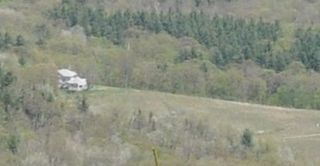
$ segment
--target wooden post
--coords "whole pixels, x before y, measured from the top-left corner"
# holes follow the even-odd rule
[[[158,157],[158,156],[157,152],[155,148],[152,148],[153,153],[155,162],[155,166],[159,166]]]

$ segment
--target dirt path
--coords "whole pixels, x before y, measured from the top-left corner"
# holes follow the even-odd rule
[[[302,135],[292,136],[288,137],[284,137],[283,140],[285,141],[291,139],[307,138],[314,137],[320,137],[320,133],[314,133],[316,134]]]

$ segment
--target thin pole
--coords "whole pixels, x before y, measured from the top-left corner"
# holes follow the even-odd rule
[[[159,166],[158,157],[158,156],[157,152],[155,148],[152,148],[153,153],[155,162],[155,166]]]

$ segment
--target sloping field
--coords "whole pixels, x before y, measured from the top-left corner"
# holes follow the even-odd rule
[[[90,104],[90,110],[95,114],[107,114],[112,110],[124,110],[129,114],[139,110],[147,112],[153,112],[157,119],[162,123],[166,122],[165,118],[170,117],[188,117],[203,120],[211,126],[229,126],[239,131],[243,131],[246,127],[254,132],[256,138],[271,137],[282,146],[286,147],[290,149],[290,153],[295,163],[305,163],[312,165],[320,162],[320,153],[319,149],[320,145],[320,111],[293,109],[244,103],[233,102],[213,99],[202,98],[147,91],[134,90],[128,89],[109,88],[105,87],[92,90],[87,93]],[[302,159],[307,157],[308,161]]]

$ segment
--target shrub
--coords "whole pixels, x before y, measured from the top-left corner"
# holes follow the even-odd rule
[[[86,96],[83,95],[79,100],[81,100],[79,102],[78,109],[82,112],[87,112],[89,108],[89,104],[87,100]]]
[[[14,154],[16,154],[18,150],[18,145],[20,141],[18,137],[19,136],[14,135],[10,135],[7,141],[7,145],[10,151]]]
[[[253,141],[253,136],[252,132],[248,129],[245,129],[242,135],[241,140],[241,144],[244,146],[248,148],[250,148],[254,146]]]

